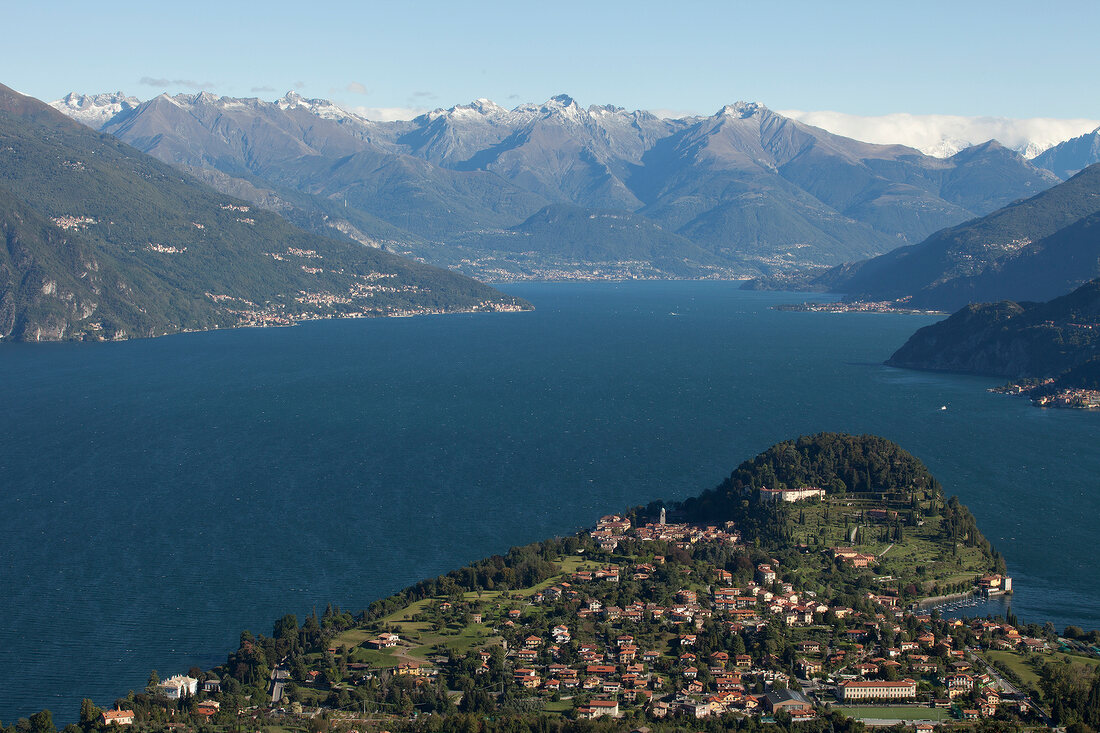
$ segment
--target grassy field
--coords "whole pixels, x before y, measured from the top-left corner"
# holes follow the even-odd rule
[[[957,555],[952,553],[951,543],[943,539],[940,516],[925,517],[923,526],[902,526],[903,541],[895,544],[889,539],[894,523],[860,519],[862,511],[887,505],[856,496],[846,494],[829,497],[825,500],[799,504],[792,512],[794,541],[817,547],[851,546],[860,552],[877,556],[882,572],[925,587],[930,593],[933,583],[963,583],[988,570],[987,563],[980,550],[959,545]],[[860,527],[861,541],[852,544],[850,532],[856,526]],[[915,570],[920,565],[924,572],[918,576]],[[901,508],[903,517],[908,508]]]
[[[1100,667],[1100,658],[1082,656],[1077,654],[1070,654],[1060,652],[1050,655],[1050,659],[1058,661],[1069,661],[1076,664],[1082,664],[1094,667]]]
[[[573,704],[572,700],[564,699],[557,701],[547,701],[544,708],[545,712],[564,713],[569,711],[573,708]]]
[[[511,608],[521,608],[526,615],[542,613],[542,609],[529,603],[528,599],[539,590],[562,582],[567,575],[582,570],[593,570],[599,568],[600,564],[578,556],[566,556],[558,560],[561,567],[560,573],[530,588],[495,591],[469,592],[463,594],[464,600],[479,606],[486,619],[486,623],[462,625],[454,622],[436,629],[432,622],[412,620],[430,611],[434,605],[447,599],[441,597],[424,599],[390,613],[370,629],[353,629],[343,632],[333,639],[331,646],[338,648],[343,646],[349,649],[349,661],[385,668],[406,661],[426,662],[428,658],[449,648],[463,654],[471,649],[486,647],[500,642],[500,638],[492,633],[493,620]],[[408,642],[397,647],[381,650],[368,649],[363,646],[365,642],[377,636],[381,627],[391,628]]]
[[[1027,656],[1018,652],[1003,650],[991,650],[983,653],[984,658],[992,662],[1000,662],[1016,673],[1024,684],[1035,689],[1039,689],[1039,676],[1038,671]],[[1047,662],[1057,664],[1067,662],[1094,667],[1100,667],[1100,659],[1059,652],[1046,655],[1039,655],[1040,663]]]
[[[334,638],[329,645],[338,649],[341,646],[351,649],[377,636],[377,632],[369,631],[364,629],[354,628],[343,632]]]
[[[1004,650],[990,650],[982,654],[989,661],[1002,664],[1015,673],[1024,684],[1037,689],[1039,678],[1036,672],[1023,655],[1015,652]]]
[[[942,721],[950,718],[950,710],[942,708],[932,708],[921,706],[835,706],[831,708],[853,718],[912,720],[923,720]]]

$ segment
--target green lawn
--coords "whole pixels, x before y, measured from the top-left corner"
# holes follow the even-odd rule
[[[1006,650],[991,650],[983,653],[984,657],[990,661],[1002,664],[1015,673],[1024,684],[1037,689],[1039,680],[1038,675],[1022,654]]]
[[[400,609],[381,619],[381,624],[393,624],[400,625],[398,622],[413,618],[424,610],[433,603],[438,602],[438,599],[428,598],[413,603],[402,609]]]
[[[1095,667],[1100,667],[1100,658],[1058,652],[1050,655],[1051,658],[1060,662],[1066,660],[1076,664],[1082,664]]]
[[[344,646],[350,650],[377,636],[377,632],[359,628],[354,628],[343,632],[338,635],[330,642],[330,646],[337,648]]]
[[[349,655],[349,661],[355,663],[364,663],[381,668],[387,668],[396,666],[398,661],[393,654],[398,648],[378,649],[372,649],[361,647],[352,651]]]
[[[473,624],[463,627],[449,626],[436,630],[431,623],[411,620],[445,598],[424,599],[397,610],[383,618],[370,629],[355,628],[344,632],[333,639],[330,646],[346,646],[350,651],[349,660],[381,667],[391,667],[404,660],[425,661],[444,647],[463,653],[471,649],[487,647],[501,642],[500,637],[493,635],[491,629],[494,621],[490,620],[484,624]],[[502,613],[505,609],[520,606],[537,591],[563,581],[567,575],[583,569],[597,569],[601,564],[579,556],[566,556],[559,559],[562,572],[530,588],[499,591],[468,592],[463,595],[465,600],[479,605],[489,619]],[[382,650],[365,649],[362,645],[367,641],[376,637],[380,626],[391,627],[412,645]],[[543,613],[543,608],[527,605],[522,609],[525,615]]]
[[[555,713],[564,713],[570,711],[573,707],[573,700],[560,700],[558,701],[547,701],[545,704],[544,711]]]
[[[934,581],[944,584],[969,581],[989,568],[979,549],[959,545],[958,555],[951,554],[951,545],[942,538],[940,516],[926,517],[923,526],[903,526],[903,542],[881,541],[882,528],[890,529],[891,525],[859,518],[859,510],[883,505],[879,502],[848,495],[830,497],[826,502],[813,502],[797,507],[791,527],[795,542],[806,542],[812,547],[851,546],[845,529],[858,524],[865,533],[865,542],[855,545],[858,551],[879,556],[883,573],[899,578],[905,583],[924,584],[929,591]],[[830,571],[825,565],[829,562],[822,553],[819,565],[808,564],[804,577],[812,581],[827,577]],[[925,572],[918,576],[915,571],[916,566],[923,566]],[[827,507],[830,520],[824,521]]]
[[[949,719],[951,715],[949,709],[920,706],[833,706],[831,709],[853,718],[886,719],[915,720],[930,720],[939,721]]]

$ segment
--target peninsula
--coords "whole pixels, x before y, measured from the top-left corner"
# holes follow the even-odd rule
[[[1006,301],[966,306],[945,320],[920,329],[886,361],[888,365],[908,368],[960,372],[1009,378],[1014,381],[996,391],[1027,395],[1038,405],[1095,408],[1100,407],[1100,279],[1095,279],[1063,296],[1044,303]]]
[[[772,722],[794,731],[862,731],[860,720],[926,726],[973,727],[994,718],[1005,731],[1036,725],[1087,723],[1100,715],[1099,635],[1004,619],[951,621],[923,608],[938,597],[1012,592],[1003,559],[982,535],[967,508],[945,492],[920,461],[894,443],[878,437],[822,433],[779,444],[739,466],[720,486],[681,503],[656,502],[602,518],[590,530],[521,547],[412,586],[355,614],[331,606],[321,615],[282,617],[268,636],[245,632],[223,665],[161,680],[154,671],[145,690],[130,693],[103,710],[87,699],[80,714],[85,731],[113,724],[159,729],[350,731],[662,730],[752,728]]]

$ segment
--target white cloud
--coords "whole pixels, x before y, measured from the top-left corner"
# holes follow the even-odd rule
[[[211,89],[216,86],[211,82],[200,82],[190,79],[180,79],[158,78],[143,76],[138,82],[143,85],[165,88],[171,86],[180,86],[198,90]]]
[[[429,111],[429,108],[413,107],[373,107],[357,106],[348,110],[355,114],[370,120],[387,122],[389,121],[410,120],[419,115]]]
[[[811,111],[789,110],[778,113],[837,134],[871,143],[908,145],[931,155],[945,157],[969,146],[994,139],[1031,157],[1056,144],[1092,131],[1100,125],[1098,120],[1080,119],[973,117],[945,115],[898,113],[879,116],[861,116],[831,111]]]
[[[368,90],[365,85],[359,82],[350,82],[346,87],[346,91],[356,94],[363,95],[367,94]]]

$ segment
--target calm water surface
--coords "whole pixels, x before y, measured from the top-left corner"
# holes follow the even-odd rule
[[[272,621],[286,612],[305,614],[330,602],[358,611],[375,598],[508,547],[578,530],[602,514],[656,498],[681,499],[719,483],[738,463],[781,439],[824,430],[877,433],[897,441],[924,460],[947,488],[970,506],[986,534],[1007,557],[1018,588],[1012,607],[1022,619],[1100,627],[1100,564],[1095,553],[1100,513],[1100,414],[1043,410],[983,391],[997,380],[894,370],[880,363],[929,317],[782,313],[768,308],[793,296],[739,291],[729,283],[642,283],[634,284],[524,284],[505,288],[536,303],[536,313],[322,322],[289,329],[238,330],[105,345],[0,346],[0,473],[4,510],[0,515],[0,721],[50,708],[61,723],[75,720],[82,696],[104,705],[143,685],[152,667],[165,676],[222,662],[244,628],[270,634]]]

